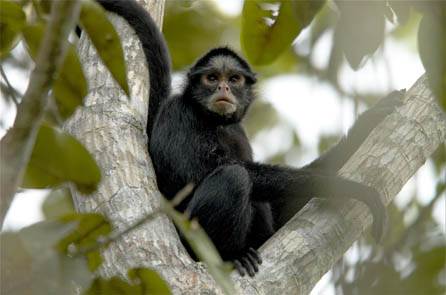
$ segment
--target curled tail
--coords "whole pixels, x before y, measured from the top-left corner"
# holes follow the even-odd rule
[[[115,13],[124,18],[135,31],[142,45],[149,69],[150,81],[149,111],[147,125],[147,133],[150,141],[154,121],[160,105],[162,101],[168,98],[170,94],[171,84],[171,64],[169,52],[164,38],[161,32],[148,12],[136,2],[133,0],[97,0],[106,10]]]

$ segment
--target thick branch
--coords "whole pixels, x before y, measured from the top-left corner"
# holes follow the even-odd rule
[[[80,3],[77,1],[54,1],[52,6],[51,19],[46,27],[36,60],[36,66],[31,76],[28,88],[21,102],[17,108],[17,115],[13,126],[0,142],[0,158],[1,168],[0,172],[1,184],[1,203],[0,220],[3,221],[17,188],[21,182],[32,151],[39,127],[47,104],[48,92],[52,86],[57,72],[61,65],[65,56],[68,43],[68,36],[74,26],[80,10]]]
[[[252,279],[241,278],[233,274],[239,290],[243,290],[243,294],[308,294],[319,280],[335,263],[361,234],[372,221],[371,215],[365,205],[355,201],[349,201],[338,209],[333,209],[321,200],[314,199],[260,249],[264,262],[259,273]],[[370,185],[380,192],[386,205],[390,202],[414,173],[419,169],[440,144],[444,144],[446,137],[446,115],[436,103],[429,88],[427,78],[423,75],[404,97],[405,105],[401,107],[377,127],[341,171],[341,176]]]

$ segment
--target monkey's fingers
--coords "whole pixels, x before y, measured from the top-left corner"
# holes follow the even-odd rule
[[[243,267],[239,260],[238,259],[234,259],[232,262],[235,268],[239,273],[243,278],[245,276],[245,272]]]
[[[249,276],[253,277],[254,276],[256,271],[255,268],[250,260],[245,256],[244,255],[241,259],[241,261],[243,265],[247,271],[249,275]],[[258,272],[258,267],[257,270]]]
[[[262,259],[260,255],[257,250],[254,249],[250,247],[248,250],[248,253],[256,260],[258,264],[262,264]]]
[[[254,270],[254,272],[258,272],[259,271],[258,262],[250,253],[247,253],[246,256],[247,258],[250,262]]]

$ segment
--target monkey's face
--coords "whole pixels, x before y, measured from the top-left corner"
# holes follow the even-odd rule
[[[191,94],[192,101],[198,104],[201,110],[203,110],[205,115],[218,124],[229,124],[239,122],[243,117],[246,111],[253,99],[252,86],[255,82],[255,74],[243,67],[237,59],[232,56],[222,55],[211,57],[204,65],[192,68],[189,74],[189,90]]]
[[[232,117],[241,106],[241,102],[237,95],[239,95],[245,85],[245,79],[243,75],[235,72],[224,73],[216,72],[209,73],[205,73],[201,75],[200,82],[204,88],[211,90],[210,94],[206,100],[206,108],[210,111],[222,116],[229,118]]]

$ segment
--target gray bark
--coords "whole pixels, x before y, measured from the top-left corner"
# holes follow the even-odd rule
[[[121,37],[127,64],[127,75],[130,81],[131,100],[127,99],[100,61],[88,39],[83,36],[79,48],[90,91],[84,107],[78,109],[66,125],[66,129],[82,142],[93,155],[102,170],[103,179],[97,192],[90,196],[74,193],[75,205],[80,212],[96,212],[107,216],[116,228],[123,230],[159,207],[159,194],[147,149],[145,130],[147,108],[148,76],[140,44],[130,28],[120,19],[111,17]],[[368,208],[358,202],[349,201],[336,211],[315,198],[283,228],[260,249],[264,260],[259,273],[253,278],[241,278],[234,271],[232,278],[240,294],[308,294],[323,274],[327,272],[372,221]],[[405,98],[406,104],[384,121],[372,134],[342,170],[343,176],[373,186],[382,193],[384,202],[388,203],[428,157],[446,139],[446,116],[434,101],[424,76],[409,92]],[[118,275],[124,278],[128,269],[141,266],[154,269],[166,280],[174,294],[222,294],[203,266],[191,260],[180,243],[174,227],[167,217],[160,215],[150,222],[126,234],[103,251],[104,261],[98,274],[107,277]],[[149,10],[159,24],[163,10],[163,1],[150,1]]]
[[[121,19],[112,14],[111,19],[119,34],[124,52],[131,96],[130,100],[114,81],[110,74],[99,58],[93,45],[83,33],[79,45],[79,54],[88,83],[89,93],[84,102],[85,106],[77,109],[74,115],[67,121],[64,128],[82,142],[94,157],[101,169],[102,180],[96,193],[88,196],[73,191],[75,206],[80,213],[95,212],[106,216],[117,230],[121,232],[160,207],[160,194],[156,186],[155,176],[147,150],[147,142],[145,131],[148,104],[149,78],[143,51],[133,30]],[[136,267],[148,267],[156,270],[168,282],[172,292],[198,294],[198,290],[215,288],[214,283],[201,264],[197,264],[191,260],[180,243],[175,229],[166,216],[159,215],[153,220],[124,235],[119,241],[111,244],[103,253],[104,261],[99,271],[100,275],[107,278],[117,275],[125,278],[128,269]],[[146,1],[145,6],[157,22],[161,23],[164,6],[164,1]]]

